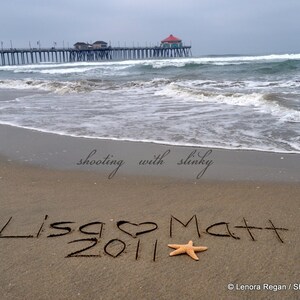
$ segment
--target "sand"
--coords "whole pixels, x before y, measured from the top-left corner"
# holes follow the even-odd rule
[[[180,147],[139,143],[73,138],[4,126],[0,126],[0,283],[0,299],[298,299],[300,294],[299,277],[299,231],[300,225],[299,210],[300,182],[299,155],[287,154]],[[170,257],[168,244],[185,244],[192,239],[195,245],[208,247],[207,251],[198,253],[199,261],[195,261],[186,255]],[[95,161],[107,159],[125,162],[109,180],[109,176],[118,165],[81,164],[93,150],[97,150],[93,157]],[[203,160],[197,165],[188,165],[179,163],[195,150],[198,160]],[[196,178],[208,166],[200,178]]]

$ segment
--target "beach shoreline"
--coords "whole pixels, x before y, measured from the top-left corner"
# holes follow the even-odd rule
[[[111,179],[121,175],[153,176],[178,178],[189,180],[250,181],[291,182],[296,183],[300,181],[300,155],[295,153],[282,153],[247,150],[235,150],[185,146],[176,146],[151,143],[108,140],[76,137],[60,135],[6,125],[0,125],[0,140],[6,141],[0,145],[0,155],[5,156],[7,160],[55,169],[94,171],[102,173]]]

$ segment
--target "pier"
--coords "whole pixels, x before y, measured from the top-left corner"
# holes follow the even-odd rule
[[[21,65],[48,63],[58,63],[81,62],[90,62],[114,60],[125,60],[144,59],[167,58],[189,57],[192,55],[191,50],[191,46],[169,47],[109,47],[97,49],[86,49],[64,48],[42,48],[20,49],[0,49],[0,66]]]

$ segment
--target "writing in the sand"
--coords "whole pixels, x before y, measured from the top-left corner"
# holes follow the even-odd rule
[[[138,166],[161,166],[165,164],[165,160],[167,156],[171,153],[171,150],[169,149],[165,151],[165,152],[157,154],[154,154],[153,157],[144,159],[141,159],[138,164],[140,165]]]
[[[196,179],[200,179],[213,164],[214,162],[210,157],[212,153],[212,150],[203,151],[195,149],[189,152],[185,155],[176,159],[168,161],[171,155],[171,151],[172,150],[168,149],[160,153],[157,153],[140,158],[136,163],[138,167],[161,167],[166,166],[174,161],[177,166],[184,167],[196,168]],[[97,149],[94,149],[76,163],[79,166],[99,166],[111,168],[108,178],[111,179],[115,176],[120,169],[125,163],[124,159],[118,159],[112,154],[98,154]]]
[[[111,172],[107,178],[112,179],[123,165],[125,164],[124,160],[120,159],[116,159],[115,160],[114,155],[110,154],[105,155],[102,157],[96,157],[97,151],[98,150],[94,149],[84,158],[81,158],[77,163],[77,165],[82,166],[86,165],[87,166],[94,166],[92,165],[101,166],[107,166],[112,167],[113,170]]]
[[[213,163],[213,159],[208,159],[212,152],[212,150],[208,150],[204,153],[200,150],[195,149],[190,152],[185,156],[181,158],[178,159],[176,163],[178,166],[182,166],[197,167],[197,173],[196,178],[199,179],[203,176],[208,169]],[[155,154],[154,153],[153,157],[140,160],[138,164],[140,165],[138,166],[162,166],[166,164],[166,158],[170,155],[171,151],[170,149],[169,149],[161,153]]]
[[[200,150],[194,150],[188,154],[187,157],[183,158],[177,163],[178,165],[187,166],[199,166],[201,171],[197,174],[196,178],[199,179],[202,177],[209,167],[213,164],[213,160],[209,159],[210,154],[211,156],[212,150],[210,150],[206,151],[203,155]]]
[[[122,220],[106,222],[102,220],[96,220],[82,224],[74,221],[66,220],[54,221],[49,221],[50,217],[46,214],[39,224],[32,224],[32,233],[24,232],[22,227],[18,228],[16,220],[18,218],[9,217],[5,220],[0,220],[0,244],[2,239],[36,239],[47,238],[54,239],[68,236],[73,237],[67,244],[76,244],[75,249],[64,254],[65,257],[101,257],[98,247],[103,248],[103,254],[115,258],[121,255],[131,255],[133,259],[138,260],[142,257],[157,261],[157,259],[166,253],[163,249],[167,243],[166,241],[158,243],[156,232],[160,230],[160,237],[165,237],[165,239],[175,239],[183,234],[187,234],[187,239],[195,238],[204,239],[209,236],[211,237],[237,241],[246,240],[253,242],[258,240],[271,239],[267,236],[271,234],[280,243],[284,245],[288,229],[277,225],[270,219],[264,221],[259,224],[254,224],[242,217],[237,225],[227,221],[221,220],[201,226],[196,214],[189,218],[181,219],[172,215],[168,218],[168,222],[162,222],[168,225],[163,228],[154,220],[148,220],[141,222]],[[112,236],[104,237],[104,233],[108,233]],[[146,240],[141,237],[148,236]],[[131,239],[137,239],[136,243]]]

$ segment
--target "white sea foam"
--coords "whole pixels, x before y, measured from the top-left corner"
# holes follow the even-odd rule
[[[236,65],[248,63],[270,61],[298,60],[300,60],[300,54],[272,54],[274,55],[250,56],[232,56],[210,57],[187,58],[177,59],[171,59],[155,60],[141,61],[142,64],[149,65],[153,66],[153,68],[160,68],[173,66],[174,67],[183,67],[190,64],[206,64],[221,65],[225,65],[223,66],[234,64]]]
[[[280,105],[274,101],[270,101],[266,100],[265,94],[257,93],[256,92],[252,93],[219,93],[191,88],[177,83],[171,83],[165,87],[161,90],[155,92],[155,95],[180,99],[183,101],[191,100],[192,101],[198,101],[212,103],[217,105],[221,104],[225,104],[233,106],[253,107],[263,113],[270,114],[279,118],[285,121],[294,122],[300,122],[300,111],[296,111],[293,109],[284,107]]]
[[[232,150],[236,149],[251,150],[267,152],[284,153],[300,153],[300,148],[299,143],[293,142],[286,143],[294,150],[286,150],[280,147],[276,147],[275,145],[260,144],[259,146],[251,145],[248,146],[244,145],[242,146],[238,143],[232,142],[230,145],[225,142],[225,143],[216,144],[214,141],[209,142],[205,141],[203,143],[199,142],[172,141],[156,139],[147,138],[147,139],[141,137],[137,138],[123,137],[116,137],[104,135],[102,136],[96,136],[81,134],[76,134],[61,130],[54,130],[42,128],[38,128],[30,126],[26,126],[18,124],[18,122],[14,122],[0,121],[0,124],[12,126],[46,133],[50,133],[64,136],[79,137],[89,139],[113,140],[118,141],[142,142],[145,143],[153,143],[167,145],[184,146],[195,147],[202,146],[207,148],[226,149]],[[259,136],[256,137],[259,139]]]
[[[76,93],[89,92],[95,89],[100,87],[101,83],[96,83],[84,81],[65,81],[67,82],[62,81],[40,80],[27,79],[25,80],[0,80],[0,90],[3,89],[29,90],[38,90],[56,93],[61,94],[72,93]]]
[[[74,68],[74,67],[72,68],[54,68],[48,69],[50,68],[44,69],[36,69],[38,68],[29,69],[31,68],[27,69],[16,70],[13,72],[18,73],[32,73],[51,74],[65,74],[78,73],[82,73],[96,69],[92,67],[80,67]]]
[[[39,80],[33,80],[29,79],[27,80],[0,80],[0,89],[18,89],[16,90],[25,89],[43,89],[42,87],[43,81]]]

